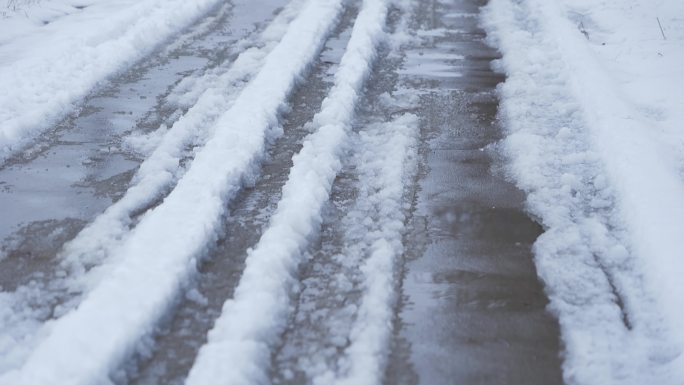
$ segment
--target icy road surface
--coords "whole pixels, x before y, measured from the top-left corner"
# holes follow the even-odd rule
[[[595,8],[586,0],[298,0],[228,1],[124,0],[8,2],[0,20],[0,307],[0,385],[81,384],[347,384],[351,385],[466,384],[683,384],[684,315],[680,310],[684,214],[680,111],[670,97],[654,108],[653,95],[677,90],[657,77],[637,81],[648,66],[677,77],[683,7],[666,0],[647,12],[666,26],[655,35],[637,15],[645,11],[636,0],[608,0]]]

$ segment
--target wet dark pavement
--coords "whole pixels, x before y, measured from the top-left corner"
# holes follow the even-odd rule
[[[477,25],[478,7],[485,4],[476,0],[422,2],[412,25],[423,43],[408,50],[402,79],[407,89],[420,91],[421,132],[425,141],[423,149],[424,162],[419,178],[414,211],[406,241],[408,247],[402,289],[402,298],[385,384],[562,384],[558,323],[545,309],[547,301],[535,270],[531,246],[543,230],[524,213],[524,195],[501,175],[494,145],[502,134],[496,118],[497,110],[496,85],[505,79],[490,69],[490,63],[498,54],[484,43],[485,34]]]

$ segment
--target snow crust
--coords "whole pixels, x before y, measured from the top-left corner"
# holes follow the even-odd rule
[[[387,7],[383,0],[365,0],[353,28],[351,37],[335,77],[335,82],[329,94],[323,102],[321,111],[313,118],[318,130],[305,139],[302,149],[294,158],[288,181],[283,188],[281,200],[258,244],[248,254],[246,266],[233,298],[224,303],[221,315],[208,335],[208,342],[201,349],[186,382],[191,385],[208,383],[237,384],[267,383],[271,350],[284,328],[291,310],[290,295],[294,288],[296,268],[302,259],[304,248],[320,226],[322,205],[328,201],[332,184],[341,167],[342,150],[349,139],[351,121],[365,81],[370,72],[378,43],[383,36]]]
[[[122,360],[132,354],[139,340],[153,332],[155,324],[173,303],[179,292],[195,270],[196,260],[214,239],[227,203],[256,169],[268,142],[280,134],[278,116],[296,82],[312,61],[341,14],[342,2],[335,0],[322,1],[316,0],[308,2],[296,19],[291,22],[280,42],[267,56],[260,71],[241,93],[229,110],[217,119],[215,132],[196,156],[188,170],[162,204],[145,214],[140,222],[112,257],[119,261],[109,273],[88,295],[78,308],[52,323],[49,334],[33,352],[22,367],[0,377],[0,384],[46,384],[65,383],[76,384],[109,383],[108,376]]]
[[[27,6],[0,20],[0,89],[5,90],[0,95],[0,162],[25,146],[52,122],[72,111],[79,99],[83,98],[98,82],[135,62],[147,54],[158,44],[171,36],[211,9],[219,1],[215,0],[186,1],[182,0],[103,0],[81,3],[65,0]]]
[[[684,14],[684,3],[664,0],[655,4],[627,1],[607,0],[598,4],[590,1],[492,0],[485,10],[485,23],[494,43],[503,52],[501,67],[509,77],[500,89],[507,136],[501,147],[512,162],[509,171],[520,187],[528,193],[528,207],[547,229],[535,244],[536,265],[550,296],[552,311],[558,315],[564,344],[564,377],[568,384],[679,384],[684,376],[684,315],[680,303],[684,293],[684,237],[684,204],[682,110],[677,104],[682,85],[672,81],[681,78],[684,33],[675,16]],[[667,40],[662,38],[656,17],[665,24]]]

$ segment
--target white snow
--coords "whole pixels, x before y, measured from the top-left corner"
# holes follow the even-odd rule
[[[0,95],[0,162],[26,145],[51,123],[73,110],[76,105],[98,82],[135,62],[147,54],[157,45],[211,9],[218,0],[97,0],[82,2],[67,0],[53,0],[44,2],[14,1],[22,7],[0,18],[0,89],[4,90]]]
[[[268,379],[268,368],[271,358],[271,350],[285,326],[290,310],[290,292],[294,289],[295,273],[309,239],[319,227],[321,219],[321,208],[328,199],[333,182],[341,166],[340,158],[342,150],[349,137],[351,121],[366,78],[370,72],[378,42],[383,36],[387,7],[383,0],[365,0],[353,28],[351,37],[335,77],[335,84],[322,104],[322,110],[313,118],[317,131],[305,139],[302,150],[295,156],[288,180],[283,188],[281,200],[258,244],[248,254],[246,266],[233,298],[224,303],[222,313],[209,333],[207,344],[202,347],[187,380],[187,384],[221,383],[226,384],[243,384],[266,383]]]
[[[501,66],[509,77],[501,88],[503,117],[508,131],[502,147],[512,162],[509,172],[528,195],[529,210],[539,218],[547,230],[535,244],[536,265],[551,298],[551,309],[559,316],[565,348],[563,374],[569,384],[679,384],[684,376],[684,314],[679,304],[684,294],[684,203],[682,109],[680,103],[684,31],[681,25],[684,3],[674,0],[652,2],[607,0],[600,3],[583,0],[550,1],[532,0],[492,0],[486,9],[485,25],[503,54]],[[662,37],[656,18],[660,18],[667,40]]]
[[[195,268],[195,261],[214,238],[227,202],[256,168],[268,141],[279,135],[278,115],[298,79],[310,64],[341,13],[341,1],[309,1],[288,28],[281,41],[268,55],[261,70],[240,94],[228,111],[216,120],[215,133],[198,152],[187,172],[161,205],[147,213],[113,257],[120,260],[83,301],[78,308],[52,323],[49,335],[32,353],[22,367],[0,377],[2,384],[106,383],[110,372],[134,350],[138,341],[153,331],[155,324],[170,306]]]

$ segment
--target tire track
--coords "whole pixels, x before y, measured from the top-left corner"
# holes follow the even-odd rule
[[[329,383],[346,374],[350,363],[345,354],[350,345],[352,329],[365,293],[363,265],[368,255],[370,246],[363,237],[373,230],[368,227],[385,217],[375,211],[367,190],[374,183],[368,178],[359,179],[359,174],[370,160],[361,155],[370,150],[365,140],[380,132],[382,123],[392,121],[396,114],[405,112],[385,103],[396,89],[396,70],[402,59],[386,44],[380,48],[373,73],[364,92],[364,96],[353,126],[352,144],[345,151],[344,165],[331,190],[330,202],[325,209],[319,238],[308,250],[309,257],[300,269],[299,276],[301,292],[296,301],[296,308],[289,322],[281,344],[273,356],[272,380],[274,384],[292,384]],[[401,19],[401,12],[394,7],[389,10],[388,30],[393,33]],[[385,174],[380,170],[376,170],[378,179]],[[372,376],[367,376],[366,381],[372,381]],[[383,139],[392,141],[390,135]],[[378,148],[379,154],[385,153]]]
[[[291,306],[290,296],[295,280],[293,275],[311,238],[318,229],[322,207],[328,200],[332,184],[341,166],[342,151],[348,142],[351,122],[366,79],[369,75],[378,44],[383,35],[387,9],[383,1],[365,0],[355,22],[350,40],[335,76],[335,84],[313,121],[318,130],[306,138],[300,152],[294,156],[289,177],[283,188],[282,197],[268,227],[255,247],[248,253],[245,269],[233,297],[224,304],[221,315],[208,336],[208,343],[202,347],[188,378],[187,384],[202,384],[220,379],[224,384],[244,384],[268,382],[270,356],[285,326]],[[226,366],[224,362],[232,362],[231,367]]]
[[[221,306],[226,299],[231,298],[243,269],[247,250],[257,242],[280,197],[281,189],[287,180],[288,172],[292,164],[292,156],[301,149],[303,138],[310,133],[310,122],[333,84],[331,73],[339,62],[350,35],[352,23],[359,11],[351,4],[343,15],[339,25],[326,44],[316,63],[291,98],[289,110],[283,117],[283,137],[276,140],[261,168],[259,176],[253,186],[245,187],[230,204],[221,237],[198,266],[199,273],[175,310],[172,318],[153,343],[154,352],[150,358],[141,360],[139,372],[128,375],[133,377],[132,384],[181,384],[187,375],[199,349],[206,341],[207,333],[220,313]],[[128,364],[128,371],[135,370],[136,364]]]
[[[161,137],[156,147],[141,165],[134,177],[133,183],[122,198],[110,207],[72,241],[67,244],[63,252],[65,269],[75,271],[101,265],[104,260],[110,265],[116,262],[109,254],[118,246],[145,213],[160,204],[169,192],[183,176],[197,149],[201,148],[215,132],[217,123],[225,111],[230,109],[243,88],[257,74],[264,64],[264,59],[279,42],[281,34],[300,10],[302,1],[294,0],[286,7],[258,37],[252,37],[254,47],[242,51],[221,74],[202,75],[200,79],[208,78],[212,82],[202,81],[202,87],[194,86],[191,95],[201,91],[189,109],[175,124],[165,131],[161,125],[157,132]],[[97,271],[89,271],[88,281],[97,281],[107,274],[107,265]],[[84,290],[77,281],[69,286],[72,291]],[[242,6],[250,7],[249,3]]]
[[[261,71],[245,88],[233,105],[215,124],[220,128],[197,154],[187,172],[161,205],[148,212],[117,252],[119,261],[76,310],[54,322],[48,336],[33,352],[23,367],[4,376],[0,381],[5,383],[104,382],[112,370],[133,353],[137,341],[151,333],[156,323],[174,301],[176,294],[192,275],[196,258],[202,255],[215,236],[224,205],[231,200],[262,159],[267,140],[275,139],[280,133],[274,127],[283,104],[295,85],[297,79],[314,58],[343,9],[338,1],[310,1],[288,28],[281,41],[269,54]],[[245,132],[244,127],[253,128]]]
[[[416,1],[408,32],[415,36],[406,47],[406,60],[400,72],[400,84],[407,92],[417,96],[421,135],[421,166],[406,244],[406,256],[401,289],[402,299],[398,310],[385,384],[496,384],[500,383],[549,384],[561,383],[558,323],[545,309],[548,302],[536,272],[530,247],[542,229],[524,212],[524,194],[501,176],[495,145],[502,135],[496,120],[498,104],[495,86],[505,79],[491,69],[492,62],[498,58],[497,52],[484,44],[485,33],[479,26],[480,0],[449,1]]]
[[[83,109],[59,124],[32,148],[13,158],[0,169],[0,180],[8,181],[12,185],[1,192],[0,206],[7,209],[2,226],[12,225],[15,219],[30,221],[3,245],[7,257],[0,260],[0,279],[3,291],[0,295],[0,333],[6,342],[0,345],[1,373],[19,364],[41,333],[36,331],[49,319],[59,317],[78,304],[80,295],[98,277],[82,275],[85,271],[105,261],[109,249],[126,233],[138,214],[159,200],[169,189],[163,183],[156,188],[141,189],[143,171],[139,170],[130,187],[130,181],[141,161],[144,169],[151,159],[141,160],[143,155],[129,145],[131,139],[154,128],[161,132],[188,117],[188,109],[174,104],[169,98],[178,82],[188,76],[201,78],[207,72],[223,67],[231,67],[239,50],[260,42],[261,24],[272,18],[276,2],[258,12],[245,13],[249,5],[238,1],[215,8],[215,15],[207,17],[151,56],[96,90],[85,100]],[[82,231],[88,221],[112,202],[116,202]],[[215,44],[219,48],[211,52],[201,48],[207,44]],[[31,221],[31,214],[52,219]],[[13,218],[14,209],[20,211],[22,216]],[[174,182],[174,177],[166,177],[167,184]],[[244,41],[243,46],[235,47],[237,40]],[[208,92],[206,88],[197,87],[197,92]],[[36,201],[45,201],[38,207],[34,206]]]

